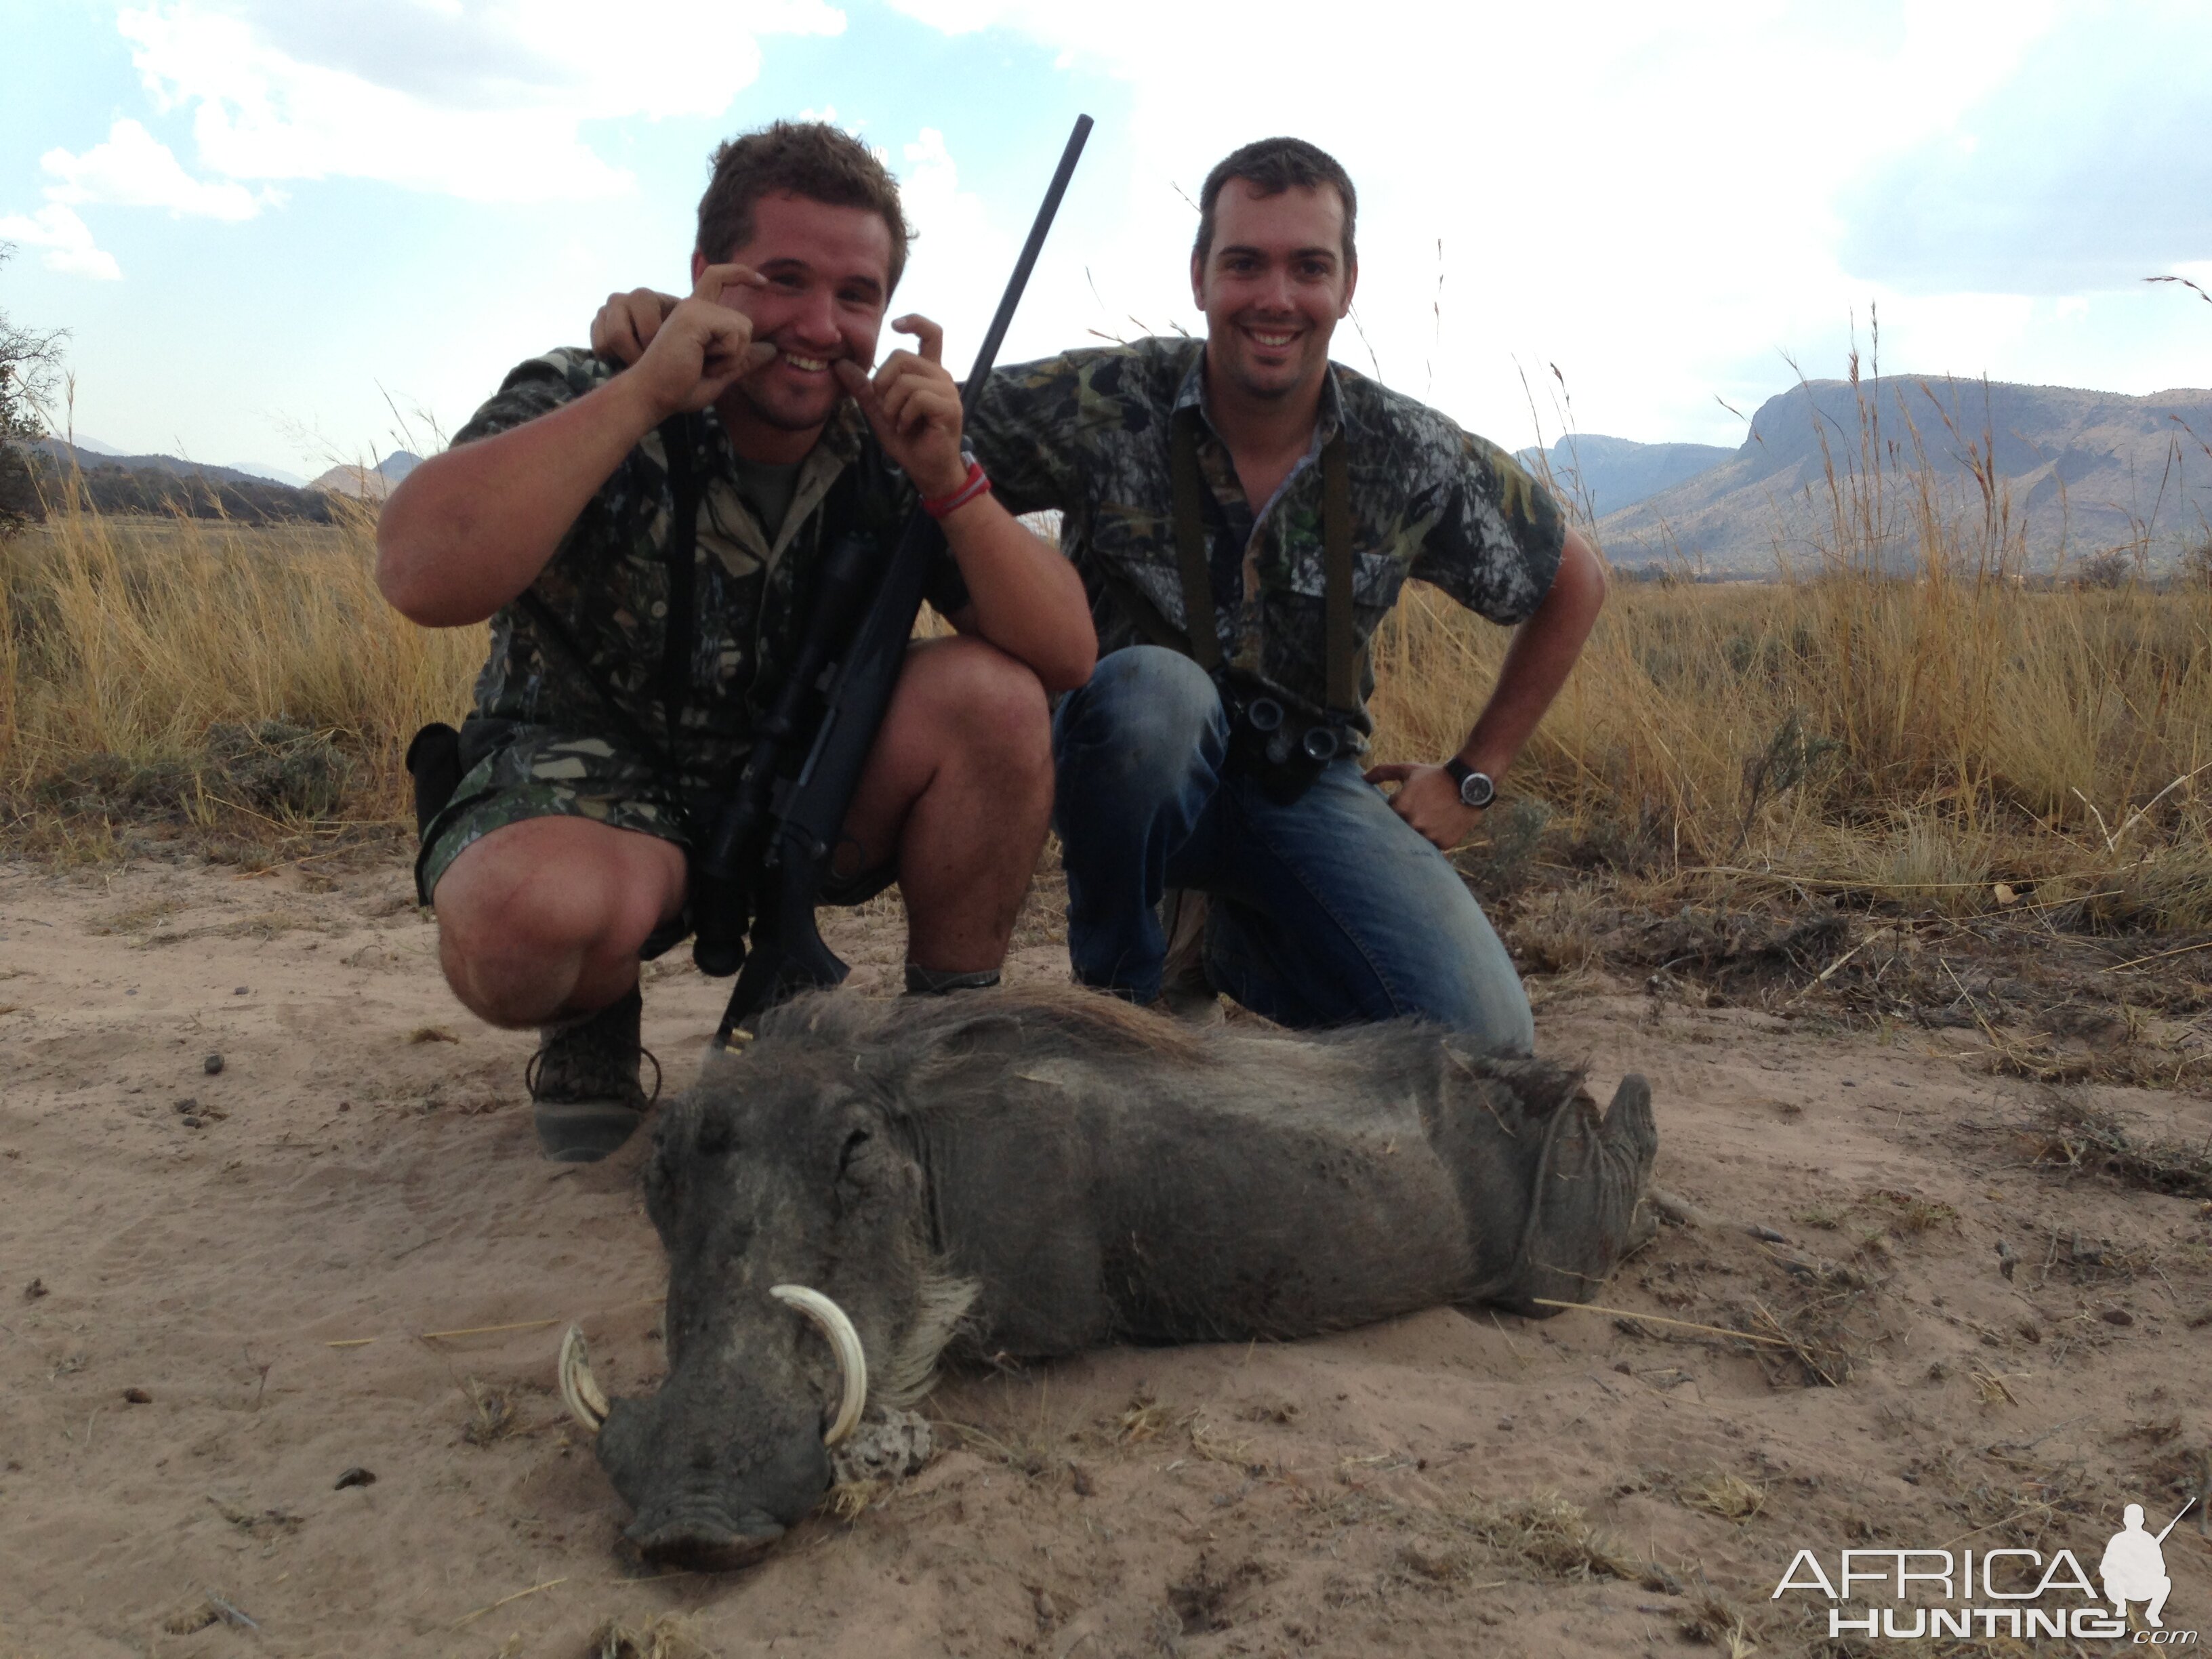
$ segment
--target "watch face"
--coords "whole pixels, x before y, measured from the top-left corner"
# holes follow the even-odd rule
[[[1471,808],[1486,808],[1493,801],[1496,793],[1494,782],[1487,775],[1478,771],[1470,771],[1461,780],[1460,796],[1463,804]]]

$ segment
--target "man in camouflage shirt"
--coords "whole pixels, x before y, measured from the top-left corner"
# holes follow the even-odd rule
[[[728,789],[783,678],[824,552],[853,533],[888,544],[917,502],[939,518],[949,549],[929,594],[961,636],[913,648],[867,764],[833,867],[832,902],[856,902],[897,879],[907,905],[908,988],[993,983],[1048,827],[1051,783],[1046,694],[1082,683],[1095,659],[1095,638],[1075,573],[998,505],[963,447],[958,391],[939,364],[939,331],[918,315],[894,319],[921,343],[867,374],[908,236],[893,180],[863,145],[824,124],[780,124],[721,147],[699,217],[694,285],[628,370],[580,350],[555,351],[521,365],[441,455],[422,464],[389,499],[379,524],[380,583],[395,607],[427,626],[492,622],[491,648],[461,740],[465,775],[423,834],[417,889],[439,914],[441,965],[460,1000],[492,1024],[552,1027],[532,1079],[539,1137],[550,1157],[585,1161],[619,1146],[639,1118],[639,963],[689,931],[687,850],[717,794]],[[679,474],[696,484],[689,538],[676,526]]]
[[[1071,952],[1078,978],[1147,1001],[1161,994],[1169,941],[1160,910],[1164,892],[1206,893],[1202,983],[1279,1022],[1302,1028],[1418,1014],[1474,1031],[1499,1051],[1527,1052],[1534,1038],[1528,1002],[1507,954],[1443,852],[1467,837],[1572,666],[1604,597],[1601,563],[1541,488],[1501,452],[1432,410],[1328,360],[1328,344],[1356,286],[1354,186],[1332,157],[1297,139],[1270,139],[1237,150],[1206,179],[1190,275],[1207,336],[1080,350],[994,374],[970,420],[969,434],[1010,508],[1061,510],[1061,547],[1085,577],[1103,654],[1094,677],[1055,711],[1056,817],[1068,876]],[[1371,730],[1364,645],[1411,576],[1428,580],[1494,623],[1519,625],[1492,696],[1457,754],[1440,764],[1367,767],[1352,757]],[[1232,686],[1272,696],[1296,724],[1333,724],[1346,750],[1293,802],[1278,799],[1235,757],[1223,696],[1192,659],[1175,526],[1171,431],[1180,411],[1194,411],[1207,571],[1221,663]],[[1340,434],[1348,488],[1354,646],[1363,649],[1354,707],[1328,709],[1323,550],[1324,450]]]
[[[1472,1031],[1501,1052],[1527,1052],[1534,1039],[1528,1003],[1505,951],[1443,852],[1466,838],[1571,671],[1604,598],[1602,564],[1542,489],[1498,449],[1433,410],[1328,360],[1328,343],[1356,287],[1355,189],[1338,162],[1310,144],[1282,137],[1246,146],[1216,166],[1205,184],[1190,275],[1207,336],[1079,349],[994,373],[978,402],[968,435],[1011,509],[1060,511],[1060,548],[1083,574],[1103,654],[1089,684],[1061,700],[1054,715],[1055,809],[1069,885],[1070,951],[1078,979],[1145,1001],[1222,992],[1279,1024],[1307,1028],[1418,1014]],[[1363,647],[1410,576],[1429,580],[1492,621],[1517,627],[1493,692],[1463,745],[1443,763],[1360,766],[1372,683]],[[1229,684],[1340,732],[1344,752],[1294,801],[1282,802],[1236,760],[1223,693],[1191,658],[1175,520],[1172,435],[1195,412],[1200,513],[1218,652]],[[1357,689],[1346,708],[1327,707],[1322,456],[1340,434],[1348,488]],[[673,302],[643,290],[611,299],[594,327],[594,343],[618,343]],[[1201,981],[1166,976],[1170,925],[1184,934],[1196,914]]]

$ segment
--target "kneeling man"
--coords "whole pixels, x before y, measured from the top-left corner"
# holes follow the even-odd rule
[[[460,787],[425,830],[416,879],[439,918],[443,970],[463,1004],[493,1024],[550,1028],[532,1077],[540,1141],[550,1158],[586,1162],[619,1146],[640,1119],[638,966],[689,932],[687,855],[717,796],[733,782],[798,641],[822,558],[848,533],[891,538],[915,502],[939,516],[950,550],[928,595],[960,636],[913,647],[847,823],[828,899],[854,904],[897,882],[907,906],[909,990],[994,983],[1049,822],[1053,784],[1047,697],[1088,678],[1097,643],[1080,578],[994,501],[963,451],[957,390],[940,365],[938,327],[918,315],[892,324],[921,341],[868,374],[909,238],[894,180],[863,145],[827,125],[781,123],[722,146],[699,212],[692,289],[629,369],[581,350],[558,349],[518,367],[443,454],[424,463],[390,497],[379,526],[379,583],[397,609],[427,627],[492,622],[491,648],[462,738]]]

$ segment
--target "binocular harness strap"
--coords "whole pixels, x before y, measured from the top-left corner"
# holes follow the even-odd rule
[[[1343,437],[1340,432],[1325,446],[1321,455],[1323,495],[1322,520],[1325,583],[1325,642],[1328,705],[1332,713],[1348,714],[1359,706],[1353,647],[1352,580],[1348,467]]]
[[[1182,582],[1187,653],[1210,675],[1218,672],[1221,664],[1209,561],[1204,532],[1201,504],[1202,480],[1197,453],[1197,430],[1200,416],[1195,406],[1178,410],[1173,417],[1170,452],[1175,533]]]
[[[1342,434],[1337,434],[1322,450],[1325,648],[1328,707],[1333,714],[1349,714],[1358,707],[1358,656],[1353,646],[1352,535],[1347,457]],[[1200,414],[1195,407],[1187,406],[1174,414],[1170,441],[1173,519],[1184,604],[1187,653],[1210,674],[1218,674],[1221,660],[1202,511],[1203,481],[1197,449]]]

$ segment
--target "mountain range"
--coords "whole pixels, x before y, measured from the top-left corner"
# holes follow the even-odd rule
[[[1534,447],[1516,451],[1516,459],[1542,477],[1547,471],[1555,489],[1572,502],[1579,514],[1595,520],[1632,505],[1721,464],[1736,453],[1720,446],[1674,442],[1650,443],[1597,434],[1573,434],[1559,439],[1548,451]]]
[[[33,467],[48,474],[47,492],[73,481],[93,509],[107,513],[180,514],[195,517],[224,517],[251,523],[287,520],[328,522],[333,495],[379,501],[419,462],[406,451],[393,452],[375,467],[336,466],[303,487],[271,478],[270,471],[198,463],[165,454],[125,454],[83,439],[76,443],[49,437],[29,444]]]
[[[1815,568],[1838,540],[1831,471],[1844,499],[1865,503],[1871,528],[1848,536],[1856,557],[1872,543],[1887,568],[1917,564],[1923,483],[1938,517],[1971,526],[2008,514],[2035,570],[2114,549],[2141,551],[2159,566],[2212,538],[2212,390],[2178,389],[2137,396],[2059,387],[1892,374],[1861,381],[1804,381],[1761,404],[1738,448],[1577,434],[1518,454],[1588,519],[1613,564],[1684,564],[1717,574],[1754,576]],[[380,502],[419,459],[397,450],[374,466],[334,465],[301,489],[267,481],[277,470],[198,465],[167,455],[118,455],[92,441],[35,444],[56,466],[75,459],[99,504],[133,511],[178,499],[169,510],[198,511],[170,480],[198,479],[210,491],[242,492],[261,514],[324,519],[332,495]]]
[[[1567,494],[1578,480],[1596,507],[1598,538],[1615,565],[1681,562],[1719,574],[1759,575],[1815,568],[1837,539],[1831,468],[1845,498],[1868,501],[1869,533],[1851,539],[1875,544],[1886,568],[1908,569],[1918,563],[1921,481],[1941,518],[1979,526],[1985,513],[2009,515],[2035,570],[2114,549],[2142,550],[2154,564],[2166,564],[2212,533],[2212,391],[2179,388],[2138,397],[2070,388],[1887,375],[1876,380],[1804,382],[1761,404],[1740,448],[1712,451],[1716,462],[1645,490],[1701,446],[1624,444],[1624,440],[1577,438],[1580,474],[1562,474],[1556,445],[1547,459]]]

